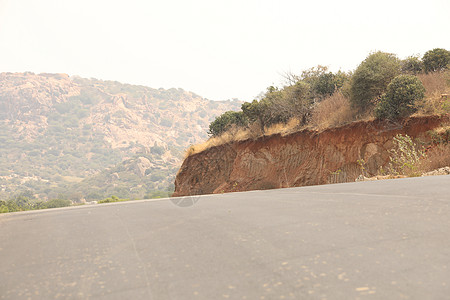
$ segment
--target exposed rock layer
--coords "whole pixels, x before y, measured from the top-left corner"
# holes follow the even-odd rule
[[[321,132],[306,130],[283,136],[279,134],[270,136],[265,136],[255,140],[241,141],[210,148],[200,153],[192,155],[186,158],[176,177],[174,196],[179,196],[289,187],[294,187],[339,182],[354,181],[362,172],[361,167],[357,160],[364,160],[365,174],[370,176],[375,175],[381,166],[385,166],[389,159],[388,151],[393,145],[392,138],[398,134],[406,134],[414,138],[425,141],[429,138],[426,132],[440,126],[443,122],[448,122],[448,117],[429,116],[425,117],[415,117],[398,122],[375,121],[363,122],[356,122],[342,127],[329,129]]]

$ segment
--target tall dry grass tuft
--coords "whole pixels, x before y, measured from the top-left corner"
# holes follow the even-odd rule
[[[265,129],[264,135],[268,136],[270,135],[277,134],[286,135],[293,132],[297,131],[301,128],[300,125],[300,121],[296,118],[292,118],[285,124],[286,123],[281,123],[275,124]]]
[[[428,132],[431,138],[431,143],[427,148],[425,158],[420,161],[419,168],[422,173],[428,172],[444,167],[450,167],[450,122],[447,121],[441,125],[441,127],[433,129],[434,130]]]
[[[314,127],[320,130],[327,128],[343,125],[350,122],[354,120],[354,115],[351,108],[350,104],[349,99],[345,97],[342,93],[338,91],[332,95],[326,98],[317,105],[312,114],[312,118],[310,124]]]
[[[190,156],[204,151],[212,147],[218,146],[236,141],[241,141],[250,139],[254,139],[261,135],[256,127],[253,129],[251,125],[250,128],[240,128],[234,127],[219,136],[210,138],[206,141],[202,143],[190,146],[185,152],[184,159]]]
[[[441,95],[450,93],[450,72],[437,72],[425,74],[419,74],[418,77],[420,79],[426,90],[425,98],[419,105],[418,114],[424,115],[437,114],[450,113],[450,98]]]
[[[426,97],[431,97],[434,93],[439,92],[441,93],[449,88],[449,80],[450,80],[449,76],[450,74],[447,72],[434,72],[430,73],[426,73],[419,74],[416,76],[420,79],[426,90]]]
[[[429,172],[441,168],[450,166],[450,144],[440,144],[435,146],[428,151],[425,158],[420,161],[419,165],[419,169],[421,173]]]
[[[250,125],[246,128],[233,127],[219,136],[213,137],[202,143],[190,146],[185,152],[184,159],[190,156],[204,151],[212,147],[218,146],[229,143],[237,141],[242,141],[252,139],[256,139],[264,135],[267,136],[275,134],[280,134],[284,135],[300,130],[300,120],[293,118],[286,124],[282,123],[273,125],[268,128],[265,128],[264,132],[262,131],[260,126],[256,122]]]

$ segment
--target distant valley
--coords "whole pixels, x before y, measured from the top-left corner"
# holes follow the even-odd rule
[[[41,200],[54,199],[68,199],[75,202],[98,200],[114,195],[121,198],[138,199],[168,196],[173,189],[174,177],[182,162],[184,150],[190,146],[206,139],[209,123],[225,111],[240,109],[242,103],[238,100],[212,101],[181,89],[156,89],[110,81],[72,77],[62,74],[0,73],[0,201],[24,192]]]

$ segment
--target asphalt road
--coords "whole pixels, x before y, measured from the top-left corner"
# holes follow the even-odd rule
[[[287,299],[450,299],[450,176],[429,177],[342,184],[205,196],[195,199],[184,199],[181,205],[198,201],[190,207],[177,206],[169,199],[154,201],[139,201],[0,215],[0,299]]]

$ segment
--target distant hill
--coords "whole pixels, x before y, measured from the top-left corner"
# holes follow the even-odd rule
[[[123,198],[141,199],[145,197],[165,196],[172,188],[175,175],[182,161],[184,149],[205,139],[208,125],[217,116],[228,110],[238,110],[242,104],[238,100],[212,101],[181,89],[156,89],[110,81],[72,77],[65,74],[37,74],[29,73],[0,73],[0,200],[27,191],[42,199],[63,198],[77,201],[102,199],[114,195]]]

